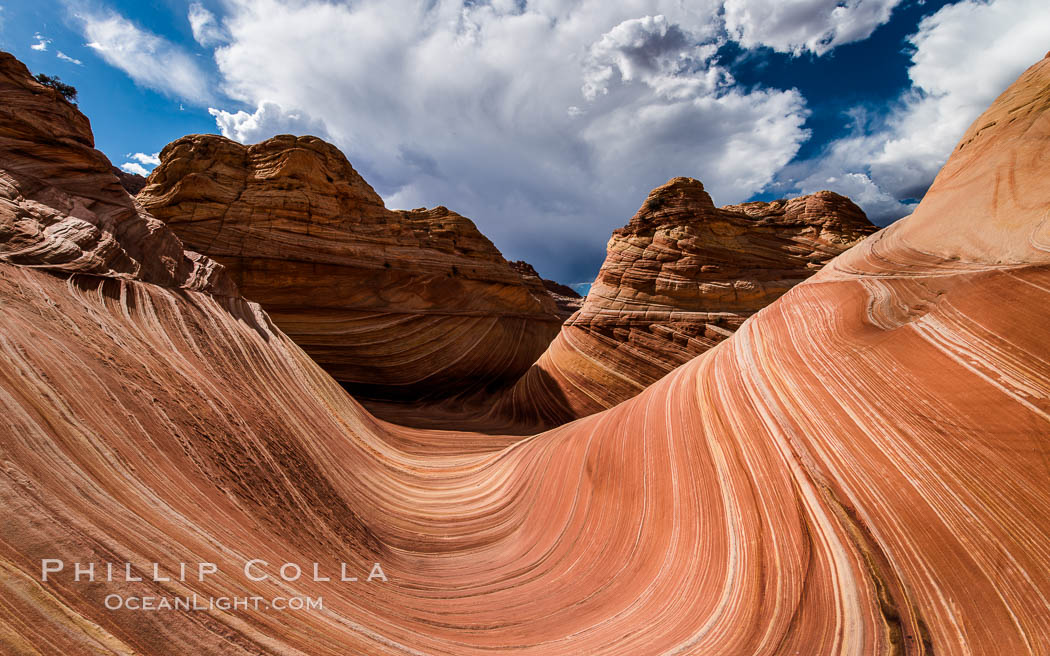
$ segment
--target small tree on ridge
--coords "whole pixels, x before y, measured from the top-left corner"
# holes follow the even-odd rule
[[[76,102],[77,94],[76,88],[71,85],[63,83],[58,76],[51,76],[41,73],[36,75],[35,79],[40,83],[56,90],[67,100],[74,103]]]

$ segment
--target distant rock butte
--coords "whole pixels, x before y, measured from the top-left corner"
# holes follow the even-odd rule
[[[443,207],[392,212],[337,148],[315,137],[279,136],[249,147],[215,135],[193,135],[177,140],[160,151],[161,162],[137,197],[144,207],[166,222],[186,244],[225,264],[246,298],[261,303],[278,326],[349,390],[365,398],[407,400],[434,398],[513,382],[531,365],[557,332],[561,322],[553,299],[538,281],[525,281],[471,221]]]
[[[559,316],[563,319],[567,319],[583,306],[583,297],[571,288],[552,280],[542,278],[530,263],[523,261],[511,261],[511,266],[520,273],[526,281],[533,281],[538,280],[542,286],[554,299],[558,309]]]
[[[182,287],[235,296],[237,290],[220,265],[193,252],[184,252],[183,244],[164,223],[149,215],[127,194],[108,159],[95,148],[88,119],[55,90],[35,82],[25,65],[9,54],[0,52],[0,251],[0,262],[73,273],[86,273],[140,280],[170,287]]]
[[[113,165],[112,171],[117,177],[121,184],[127,192],[133,196],[143,189],[147,182],[147,178],[141,175],[127,172]]]
[[[556,339],[526,376],[495,405],[495,413],[550,426],[608,408],[633,396],[674,369],[730,336],[746,319],[819,270],[828,261],[876,231],[861,209],[847,198],[827,190],[788,200],[747,203],[716,208],[699,180],[675,178],[653,190],[626,226],[615,231],[608,244],[608,255],[580,311],[569,319]]]

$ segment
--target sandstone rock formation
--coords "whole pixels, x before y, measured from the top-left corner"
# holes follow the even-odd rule
[[[113,266],[88,274],[0,261],[0,651],[7,653],[275,654],[624,655],[856,656],[1050,654],[1050,488],[1046,485],[1050,455],[1050,238],[1046,219],[1050,206],[1050,58],[1027,71],[969,131],[915,214],[848,251],[755,315],[730,337],[617,407],[507,445],[466,433],[412,430],[374,419],[252,304],[235,297],[150,283]],[[107,596],[127,598],[322,597],[323,609],[292,611],[235,607],[185,611],[106,610]],[[38,179],[51,179],[53,134],[23,141],[24,164],[39,150]],[[378,561],[389,580],[340,582],[340,562],[362,580]],[[178,577],[178,563],[216,563],[213,575]],[[249,578],[242,566],[249,559],[265,559],[267,579]],[[41,559],[63,559],[66,569],[42,581]],[[75,563],[95,563],[96,581],[74,580]],[[290,561],[304,568],[295,581],[280,580],[277,568]],[[56,203],[92,204],[94,196],[54,196]],[[113,582],[103,580],[104,563],[116,563]],[[0,130],[10,138],[10,115],[0,114]],[[124,580],[125,561],[142,580]]]
[[[555,301],[559,315],[563,320],[568,318],[582,307],[583,299],[576,291],[567,286],[552,280],[542,278],[530,263],[523,261],[511,261],[511,266],[520,273],[526,281],[538,281],[547,292]]]
[[[8,53],[0,52],[0,190],[0,262],[69,272],[106,275],[227,294],[236,294],[233,284],[216,263],[195,253],[185,253],[181,242],[162,223],[141,210],[120,185],[107,158],[94,148],[88,120],[56,90],[35,82],[24,65]]]
[[[747,318],[817,271],[830,260],[876,230],[860,209],[846,197],[827,191],[772,203],[754,202],[717,208],[698,180],[676,178],[653,190],[638,212],[625,227],[615,231],[608,245],[608,255],[579,313],[567,321],[558,337],[522,380],[497,402],[490,414],[509,416],[526,425],[552,426],[611,407],[635,395],[674,369],[730,336]]]
[[[129,173],[113,165],[110,170],[116,175],[122,186],[127,192],[133,196],[140,192],[147,185],[147,178],[137,174]]]
[[[260,303],[278,326],[349,390],[364,397],[420,400],[514,381],[536,360],[556,333],[560,323],[553,300],[538,282],[527,284],[471,221],[441,206],[430,210],[391,211],[336,148],[315,137],[279,136],[249,147],[215,135],[193,135],[177,140],[161,150],[161,161],[137,199],[156,216],[164,220],[186,244],[226,265],[246,298]]]

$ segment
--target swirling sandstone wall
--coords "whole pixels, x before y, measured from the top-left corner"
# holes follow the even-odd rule
[[[1050,232],[1050,58],[1032,67],[973,125],[915,214],[841,255],[748,320],[730,337],[618,406],[524,440],[407,429],[373,419],[254,305],[234,296],[145,281],[118,266],[73,273],[64,258],[49,272],[26,264],[0,263],[0,647],[4,653],[287,654],[514,654],[922,655],[1050,654],[1050,464]],[[276,612],[238,609],[185,612],[108,611],[103,600],[116,592],[125,595],[323,595],[324,611]],[[98,563],[131,561],[140,574],[154,563],[216,562],[222,570],[202,581],[75,582],[70,572],[40,581],[41,558]],[[250,558],[276,563],[347,563],[353,573],[381,561],[389,582],[250,580],[233,564]]]

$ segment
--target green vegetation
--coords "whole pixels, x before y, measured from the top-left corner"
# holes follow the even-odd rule
[[[71,85],[63,83],[58,76],[51,76],[41,73],[36,75],[36,80],[40,83],[55,89],[68,101],[75,103],[77,96],[77,89]]]

